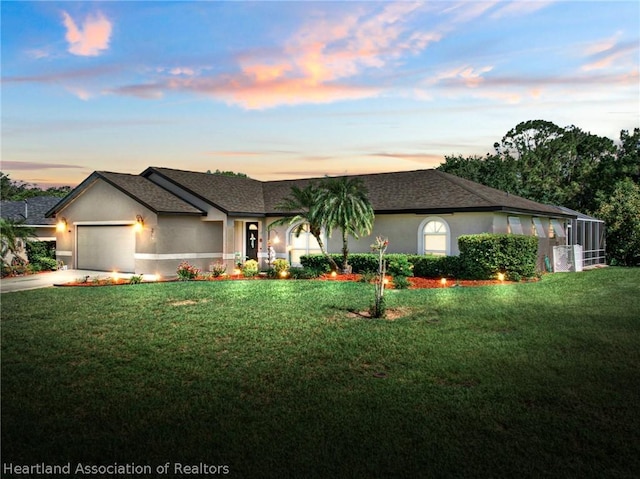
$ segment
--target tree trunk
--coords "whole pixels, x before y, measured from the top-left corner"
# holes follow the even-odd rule
[[[319,245],[320,249],[323,254],[327,259],[330,265],[332,271],[338,271],[338,268],[339,269],[337,264],[331,255],[326,251],[322,240],[320,235],[315,233],[313,233],[314,236]]]
[[[351,272],[351,268],[348,263],[348,241],[347,234],[345,234],[343,229],[343,246],[342,251],[343,257],[342,270],[343,274],[350,274]]]

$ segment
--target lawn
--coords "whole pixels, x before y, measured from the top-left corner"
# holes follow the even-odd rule
[[[499,477],[634,478],[640,476],[640,269],[608,268],[584,273],[547,275],[540,282],[468,288],[388,291],[387,307],[399,309],[404,315],[394,321],[357,318],[349,310],[366,310],[374,295],[372,285],[313,281],[232,281],[146,284],[110,287],[45,289],[2,295],[2,463],[18,465],[68,465],[99,466],[128,465],[149,466],[153,474],[120,474],[107,477],[151,477],[167,462],[170,476],[182,465],[197,465],[198,477],[209,477],[199,464],[218,466],[231,477],[256,478]]]

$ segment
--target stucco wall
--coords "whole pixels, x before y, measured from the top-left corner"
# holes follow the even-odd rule
[[[76,237],[78,224],[104,223],[119,224],[135,224],[136,215],[141,215],[144,220],[145,227],[149,228],[157,224],[157,217],[153,212],[109,184],[101,180],[98,180],[90,186],[77,198],[63,208],[57,215],[57,219],[66,218],[67,228],[63,231],[56,231],[56,251],[57,259],[62,261],[71,268],[76,268]],[[136,249],[139,244],[136,240]]]

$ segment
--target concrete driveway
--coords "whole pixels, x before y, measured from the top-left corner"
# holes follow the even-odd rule
[[[80,270],[58,270],[60,271],[47,272],[16,277],[6,278],[0,280],[0,292],[4,293],[42,288],[51,287],[55,284],[61,284],[71,282],[79,278],[83,278],[89,275],[91,278],[98,277],[105,278],[112,277],[113,273],[102,271]],[[129,278],[133,274],[118,273],[118,278]]]

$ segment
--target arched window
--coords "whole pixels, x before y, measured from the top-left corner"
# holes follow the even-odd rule
[[[419,245],[422,254],[449,255],[450,251],[450,232],[447,224],[442,218],[428,218],[421,223],[421,227],[419,233]]]
[[[289,260],[291,265],[296,266],[300,266],[300,260],[301,256],[311,254],[320,254],[321,252],[318,242],[315,238],[309,231],[308,224],[305,224],[298,237],[296,235],[296,231],[299,225],[294,225],[287,230],[287,249],[289,252]]]

